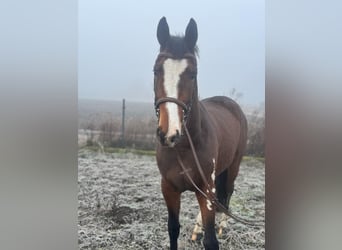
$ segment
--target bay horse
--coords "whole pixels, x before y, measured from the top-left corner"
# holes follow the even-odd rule
[[[187,190],[195,192],[200,208],[200,218],[203,224],[204,232],[203,244],[206,250],[215,250],[219,248],[215,230],[215,214],[216,210],[211,201],[206,198],[201,192],[212,193],[225,208],[229,209],[229,201],[234,189],[234,182],[238,174],[240,164],[245,150],[247,138],[247,122],[245,116],[237,103],[228,97],[220,96],[199,100],[197,81],[197,42],[198,34],[196,22],[191,18],[186,28],[184,36],[171,36],[166,18],[162,17],[159,22],[157,29],[157,39],[160,45],[160,50],[154,66],[154,86],[156,115],[158,119],[156,159],[161,176],[161,189],[168,211],[168,230],[171,250],[178,249],[177,241],[180,229],[179,217],[181,193]],[[194,156],[190,146],[189,138],[185,136],[184,129],[186,128],[191,138],[206,180],[202,178],[199,170],[196,166]],[[179,158],[186,168],[187,176],[181,165]],[[197,186],[200,190],[196,189],[193,184]],[[192,182],[187,177],[192,178]]]

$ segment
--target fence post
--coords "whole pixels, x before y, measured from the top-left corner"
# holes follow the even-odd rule
[[[122,106],[122,119],[121,134],[121,144],[124,148],[125,146],[125,107],[126,109],[125,104],[125,99],[123,99]]]

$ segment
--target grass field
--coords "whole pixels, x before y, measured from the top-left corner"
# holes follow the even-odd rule
[[[119,250],[142,249],[168,249],[167,212],[160,189],[160,176],[152,151],[140,151],[113,149],[104,149],[102,153],[98,148],[89,149],[84,148],[79,150],[79,172],[78,183],[79,191],[78,195],[79,207],[78,212],[79,222],[78,229],[80,249],[115,249]],[[255,159],[247,156],[242,163],[239,176],[236,181],[236,189],[231,201],[231,208],[234,213],[249,219],[263,219],[265,198],[264,191],[265,176],[263,159]],[[228,227],[219,239],[221,249],[264,249],[265,238],[264,240],[265,231],[264,227],[254,227],[246,226],[228,218]],[[179,239],[179,249],[203,249],[201,241],[191,242],[191,235],[199,209],[194,193],[185,191],[182,195],[182,205],[180,218],[181,228]]]

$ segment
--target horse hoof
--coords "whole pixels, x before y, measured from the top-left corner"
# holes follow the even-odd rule
[[[220,227],[218,232],[218,236],[221,237],[222,235],[223,229],[224,228]]]
[[[223,213],[219,213],[217,217],[217,221],[216,221],[218,225],[218,236],[221,237],[224,232],[228,229],[228,219],[229,217]]]
[[[191,239],[193,241],[200,241],[203,237],[203,233],[193,233]]]

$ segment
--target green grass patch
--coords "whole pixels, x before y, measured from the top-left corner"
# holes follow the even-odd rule
[[[147,150],[128,148],[124,148],[108,147],[104,147],[104,149],[103,149],[105,153],[114,153],[123,154],[130,153],[138,155],[155,156],[155,150]],[[81,148],[93,151],[97,151],[101,150],[99,146],[85,146]]]
[[[97,151],[101,148],[99,146],[95,145],[91,146],[85,146],[79,147],[79,151],[80,149],[84,150],[83,149],[94,151]]]
[[[242,162],[248,162],[246,163],[251,162],[258,161],[262,163],[265,163],[265,159],[264,157],[250,156],[243,156]]]
[[[138,155],[156,156],[156,151],[154,150],[146,150],[140,149],[126,148],[108,147],[104,147],[104,152],[109,153],[114,153],[123,154],[130,153]],[[242,162],[248,163],[252,163],[253,162],[258,161],[262,163],[265,163],[265,159],[264,157],[250,156],[244,156],[242,160]],[[84,149],[88,149],[86,150],[96,151],[96,152],[100,150],[100,147],[96,145],[92,145],[94,146],[85,146],[81,148]]]
[[[155,151],[153,150],[145,150],[129,148],[119,148],[107,147],[103,149],[105,150],[104,151],[108,153],[116,153],[123,154],[130,153],[134,154],[141,155],[155,156]]]

